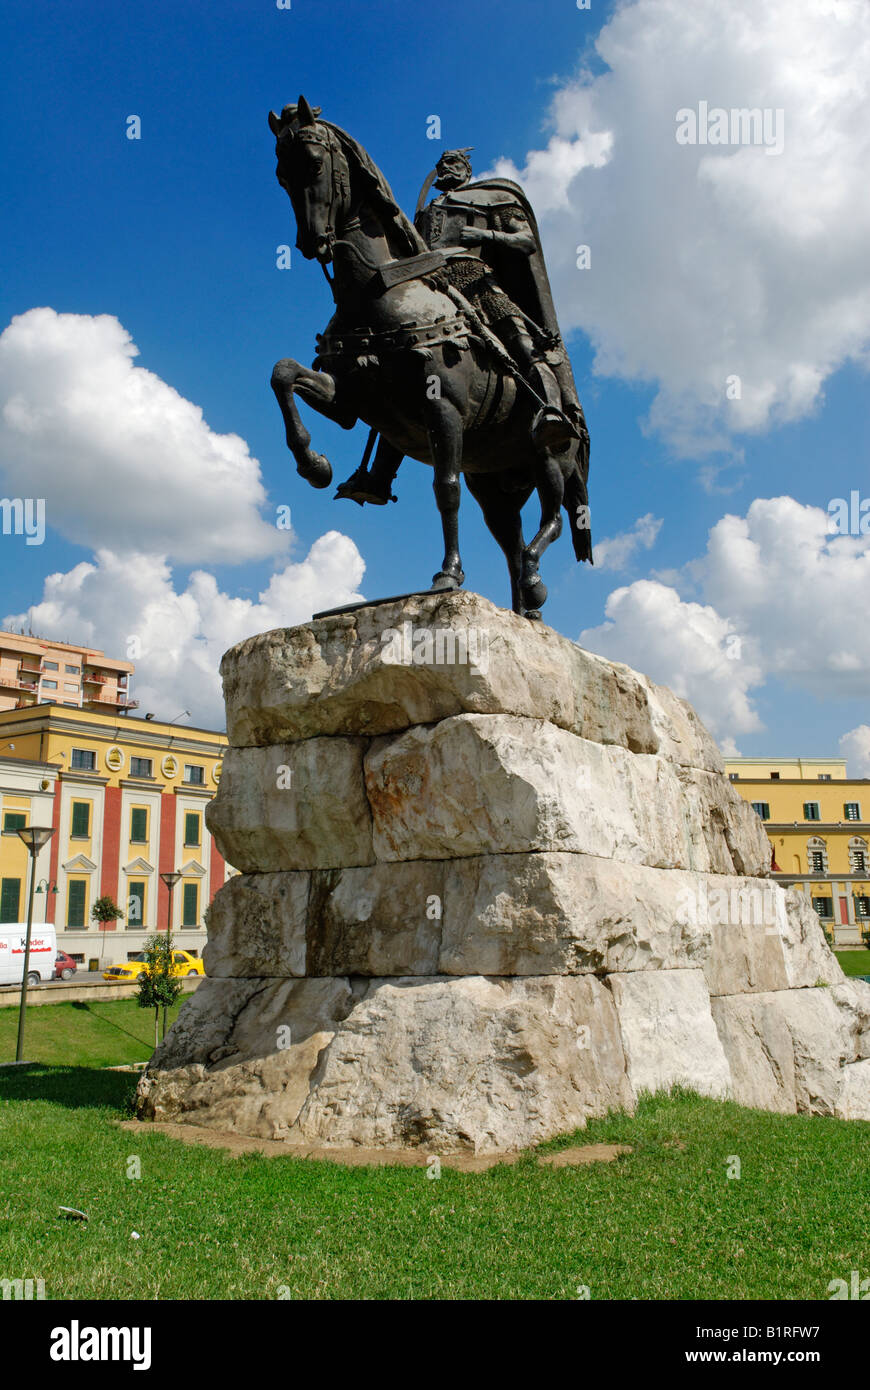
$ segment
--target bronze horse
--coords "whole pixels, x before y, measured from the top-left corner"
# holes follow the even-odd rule
[[[349,430],[361,419],[381,434],[381,447],[433,466],[435,496],[443,526],[444,557],[432,589],[457,589],[464,581],[458,541],[460,473],[482,509],[487,526],[506,555],[514,612],[537,619],[548,592],[537,570],[542,553],[562,532],[561,506],[568,512],[576,559],[591,560],[586,483],[589,440],[584,426],[559,453],[532,443],[531,426],[538,407],[481,329],[456,301],[434,267],[438,259],[399,208],[384,177],[361,146],[341,128],[323,120],[303,98],[269,119],[278,156],[277,177],[291,200],[297,224],[297,246],[305,258],[319,261],[332,288],[336,311],[318,342],[318,355],[311,370],[292,359],[281,359],[274,368],[271,382],[285,421],[287,443],[301,476],[318,489],[330,485],[333,471],[327,458],[311,449],[311,440],[296,408],[295,394],[321,414]],[[535,489],[541,505],[541,526],[529,545],[523,539],[520,511]]]

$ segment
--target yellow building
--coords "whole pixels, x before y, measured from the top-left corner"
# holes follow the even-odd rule
[[[848,779],[845,759],[788,759],[726,758],[726,772],[737,790],[762,818],[773,850],[773,877],[786,886],[793,886],[808,894],[830,938],[839,947],[870,943],[870,779]]]
[[[109,894],[125,914],[113,927],[120,939],[106,947],[122,960],[140,950],[146,934],[167,927],[169,895],[159,875],[176,869],[182,875],[172,894],[172,925],[180,946],[200,951],[205,939],[203,914],[228,871],[205,826],[204,809],[215,793],[227,740],[224,733],[63,705],[42,703],[28,708],[0,710],[0,922],[26,919],[26,852],[16,832],[21,824],[49,824],[56,830],[41,857],[36,873],[46,881],[33,919],[56,923],[59,948],[83,962],[99,950],[102,927],[90,917],[95,899]]]

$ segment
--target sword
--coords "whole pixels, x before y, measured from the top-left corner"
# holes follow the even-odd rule
[[[447,286],[446,293],[458,307],[462,309],[474,329],[509,373],[543,409],[556,411],[566,423],[575,439],[581,438],[570,418],[562,410],[540,396],[528,381],[516,363],[494,332],[484,323],[471,304],[454,286]]]

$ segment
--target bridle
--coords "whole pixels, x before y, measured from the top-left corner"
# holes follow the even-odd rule
[[[331,258],[337,241],[335,227],[335,207],[338,202],[350,200],[350,174],[348,162],[339,144],[328,127],[320,125],[300,127],[292,138],[308,145],[317,145],[322,149],[329,162],[329,177],[330,199],[327,209],[325,235]],[[334,285],[324,262],[318,260],[329,284]],[[297,247],[301,247],[298,232],[297,237]]]

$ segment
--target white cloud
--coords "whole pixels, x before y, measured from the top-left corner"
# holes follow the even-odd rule
[[[554,133],[547,148],[529,153],[523,170],[499,160],[498,172],[524,180],[538,209],[563,329],[585,330],[595,347],[597,372],[658,385],[649,420],[679,452],[699,454],[732,447],[733,436],[804,417],[820,403],[825,379],[849,358],[866,363],[870,336],[870,183],[870,4],[854,0],[639,0],[621,5],[599,34],[595,48],[610,70],[600,75],[581,74],[558,93],[549,112]],[[677,111],[703,102],[725,108],[781,108],[784,113],[784,152],[769,156],[761,146],[678,145],[675,136]],[[576,269],[576,246],[591,246],[591,270]],[[726,380],[739,375],[741,399],[726,400]]]
[[[619,570],[624,568],[638,548],[647,550],[651,549],[657,538],[662,525],[662,519],[654,517],[650,512],[637,519],[632,530],[603,540],[594,546],[594,564],[597,569]]]
[[[678,587],[646,579],[614,591],[607,600],[604,625],[580,633],[581,645],[645,671],[691,701],[720,742],[761,728],[752,693],[770,676],[826,699],[870,697],[870,651],[865,640],[866,616],[870,609],[870,537],[831,535],[828,513],[786,497],[754,500],[745,517],[726,515],[711,529],[705,555],[686,564],[676,584],[700,596],[703,602],[681,596]],[[850,756],[859,756],[858,742]]]
[[[842,754],[848,759],[848,771],[852,777],[870,777],[870,725],[863,724],[848,732],[840,739],[839,744]]]
[[[43,600],[26,615],[9,616],[3,626],[22,626],[29,621],[39,635],[93,644],[113,656],[126,657],[131,637],[140,639],[141,655],[136,656],[133,695],[140,701],[140,713],[148,711],[170,719],[182,708],[190,709],[193,723],[208,727],[224,728],[224,711],[218,667],[225,649],[255,633],[307,621],[314,611],[360,600],[358,587],[366,567],[353,541],[333,530],[316,540],[305,559],[274,574],[256,603],[221,592],[213,575],[195,570],[183,592],[174,589],[170,567],[164,558],[142,554],[119,555],[106,549],[98,551],[94,563],[81,563],[68,572],[53,574],[45,580]]]
[[[604,625],[580,633],[579,644],[611,659],[625,662],[667,686],[694,705],[712,733],[721,740],[760,730],[763,726],[751,704],[750,691],[764,679],[760,667],[743,659],[742,647],[731,623],[712,607],[682,600],[676,590],[656,581],[642,580],[616,590],[607,599]]]
[[[46,498],[46,523],[70,540],[88,547],[166,555],[186,564],[232,562],[287,554],[290,536],[260,516],[267,499],[258,464],[238,434],[216,435],[205,422],[201,410],[153,373],[132,363],[139,351],[116,317],[61,314],[50,308],[36,308],[14,318],[0,337],[0,480],[7,495]]]

